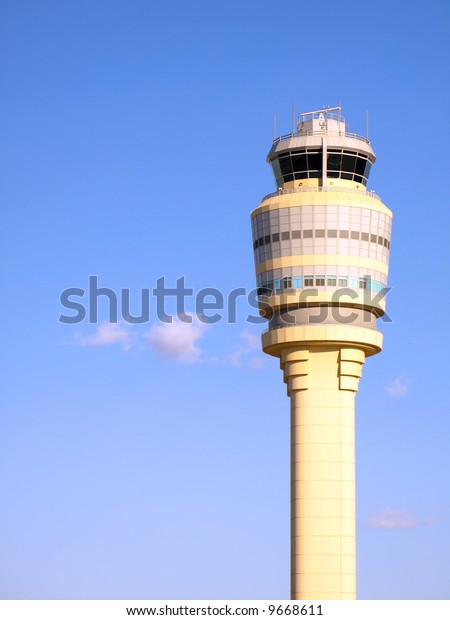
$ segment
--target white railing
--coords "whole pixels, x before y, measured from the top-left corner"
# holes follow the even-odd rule
[[[289,194],[300,192],[345,192],[356,193],[369,196],[377,199],[381,200],[379,196],[373,191],[365,190],[360,190],[355,188],[335,187],[327,187],[317,186],[315,187],[289,188],[285,189],[280,189],[275,192],[267,194],[262,199],[261,203],[270,198],[275,197],[280,195]]]
[[[293,132],[278,137],[274,139],[272,144],[273,146],[277,144],[281,141],[293,138],[308,136],[332,136],[347,137],[363,141],[370,145],[370,142],[368,138],[364,136],[354,133],[343,131],[318,131],[307,130],[299,132]]]

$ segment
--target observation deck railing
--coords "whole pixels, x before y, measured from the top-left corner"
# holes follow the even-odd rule
[[[367,190],[360,190],[355,188],[335,187],[326,187],[319,186],[315,187],[309,187],[295,188],[279,189],[276,191],[268,194],[263,197],[261,203],[270,198],[286,194],[291,194],[299,192],[340,192],[355,193],[365,195],[376,199],[381,200],[379,196],[373,191]]]
[[[293,132],[278,137],[274,139],[272,145],[274,146],[280,142],[287,139],[308,136],[332,136],[347,137],[364,141],[368,144],[371,144],[368,138],[364,136],[354,133],[343,131],[316,131],[308,130],[306,131],[298,132]]]

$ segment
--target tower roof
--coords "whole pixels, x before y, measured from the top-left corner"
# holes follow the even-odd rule
[[[321,148],[323,144],[323,139],[326,138],[328,148],[342,148],[363,153],[369,157],[372,163],[375,161],[376,157],[368,138],[348,131],[345,119],[342,115],[340,106],[301,113],[297,119],[296,131],[278,137],[273,140],[272,146],[266,160],[270,163],[282,153],[291,150],[300,150],[308,148]]]

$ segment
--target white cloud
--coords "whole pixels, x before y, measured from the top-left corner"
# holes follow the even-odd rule
[[[431,525],[436,523],[436,518],[418,519],[414,513],[409,513],[401,509],[391,510],[393,509],[386,509],[376,516],[371,517],[368,523],[369,527],[381,529],[403,529],[415,527],[421,525]]]
[[[79,346],[90,346],[97,347],[109,345],[119,345],[126,351],[133,349],[138,351],[142,349],[141,344],[145,340],[147,344],[158,356],[179,362],[191,364],[196,363],[223,364],[239,367],[261,368],[267,360],[261,351],[260,335],[247,330],[242,331],[239,336],[239,342],[222,355],[212,356],[202,349],[199,342],[209,328],[209,324],[203,322],[194,314],[188,314],[192,321],[189,323],[181,321],[179,317],[173,317],[171,323],[158,323],[154,325],[144,334],[138,333],[128,323],[103,323],[97,327],[94,333],[86,335],[77,332],[72,342]]]
[[[396,378],[388,385],[384,388],[387,393],[392,397],[399,397],[407,395],[410,391],[411,381],[404,376],[405,375],[401,375]]]
[[[159,356],[175,360],[186,363],[193,363],[201,361],[202,355],[202,351],[197,342],[203,337],[208,325],[199,320],[195,315],[188,315],[193,319],[191,323],[182,322],[178,317],[174,317],[171,323],[163,323],[152,326],[146,336],[150,346]]]
[[[94,333],[90,335],[75,334],[75,343],[81,346],[102,346],[116,344],[121,345],[125,350],[129,350],[132,346],[132,339],[129,326],[117,323],[110,323],[106,322],[99,325]]]
[[[258,369],[262,367],[266,361],[266,358],[261,355],[255,355],[255,351],[260,351],[261,347],[260,334],[257,335],[247,330],[240,333],[240,343],[225,357],[225,362],[233,366],[238,367],[249,364],[253,368]]]

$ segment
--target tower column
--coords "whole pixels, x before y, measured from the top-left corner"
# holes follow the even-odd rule
[[[291,598],[297,600],[322,599],[356,599],[355,496],[355,446],[354,401],[365,355],[362,349],[336,345],[332,346],[312,346],[282,351],[281,362],[291,402]]]
[[[392,221],[392,212],[373,191],[366,190],[371,168],[376,158],[368,139],[349,132],[339,106],[300,114],[296,132],[275,138],[267,158],[274,172],[277,191],[266,196],[252,214],[252,235],[260,315],[268,320],[268,329],[261,335],[264,353],[280,358],[291,406],[291,597],[298,600],[319,599],[356,599],[355,532],[355,398],[365,358],[381,352],[383,338],[375,322],[385,314]]]

